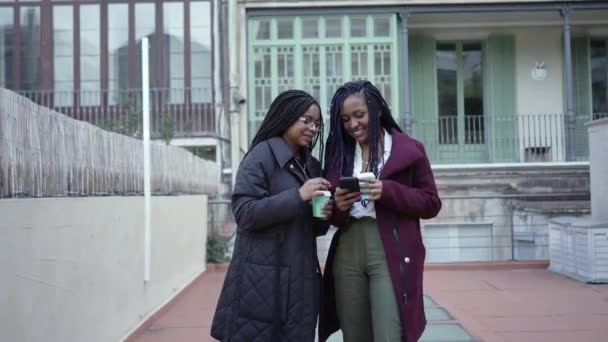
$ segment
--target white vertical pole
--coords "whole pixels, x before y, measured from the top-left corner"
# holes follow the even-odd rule
[[[143,126],[144,175],[144,281],[150,281],[151,250],[151,182],[150,184],[151,176],[150,137],[150,131],[149,76],[149,42],[147,37],[142,38],[142,104]]]
[[[237,30],[239,26],[238,22],[237,7],[237,0],[230,0],[228,3],[229,29],[228,33],[229,39],[229,75],[230,97],[230,124],[231,146],[231,181],[232,188],[234,188],[238,166],[240,159],[240,121],[239,100],[240,98],[238,86],[239,78],[237,58],[238,59],[238,40]]]

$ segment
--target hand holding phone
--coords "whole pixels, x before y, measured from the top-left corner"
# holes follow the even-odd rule
[[[338,187],[335,192],[335,196],[334,196],[336,208],[341,211],[345,212],[350,210],[353,204],[361,199],[360,192],[359,184],[359,180],[355,177],[341,177],[338,184]]]
[[[340,177],[338,186],[339,188],[348,190],[350,192],[360,192],[359,180],[355,177]]]

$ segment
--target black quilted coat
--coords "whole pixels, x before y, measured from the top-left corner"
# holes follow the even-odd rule
[[[221,341],[249,342],[290,341],[306,342],[314,340],[319,304],[320,274],[316,248],[316,236],[327,233],[328,224],[313,218],[310,204],[300,199],[298,189],[307,179],[320,176],[320,166],[317,160],[308,155],[305,176],[282,137],[275,137],[259,144],[252,149],[240,165],[232,198],[232,208],[238,227],[233,257],[225,279],[213,321],[211,335]]]

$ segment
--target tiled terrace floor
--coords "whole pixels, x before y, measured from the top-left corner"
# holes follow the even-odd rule
[[[540,269],[506,270],[430,270],[425,272],[426,310],[429,324],[422,341],[531,341],[535,342],[586,341],[608,342],[608,285],[589,285]],[[200,277],[176,300],[158,315],[146,323],[128,342],[152,342],[169,341],[173,342],[210,341],[209,332],[213,312],[225,273],[216,271],[207,273]],[[334,335],[331,342],[340,341],[339,335]]]

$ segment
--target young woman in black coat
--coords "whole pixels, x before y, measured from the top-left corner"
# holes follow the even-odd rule
[[[234,251],[213,320],[211,335],[221,341],[314,341],[318,311],[321,274],[317,256],[316,237],[326,233],[329,226],[325,221],[313,217],[310,203],[313,198],[329,188],[330,183],[321,177],[320,161],[311,156],[311,152],[322,133],[322,118],[319,105],[313,97],[304,91],[290,90],[281,94],[273,101],[267,114],[239,168],[232,197],[232,207],[238,227]],[[330,201],[323,210],[326,216],[334,210]]]

